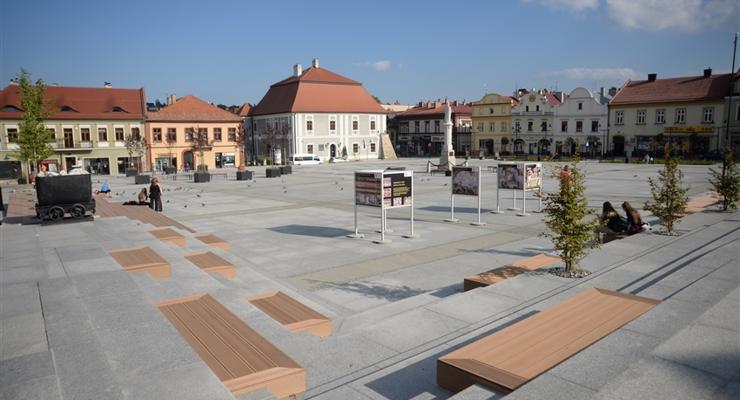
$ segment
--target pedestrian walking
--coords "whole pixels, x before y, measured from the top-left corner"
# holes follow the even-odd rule
[[[161,190],[159,183],[158,178],[154,177],[156,178],[152,178],[149,190],[149,207],[154,210],[160,212],[162,211]]]

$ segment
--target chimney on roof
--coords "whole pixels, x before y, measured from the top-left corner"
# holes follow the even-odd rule
[[[610,97],[614,97],[617,94],[618,90],[616,87],[611,87],[608,92],[608,93]]]
[[[174,93],[167,96],[167,103],[168,107],[170,105],[176,104],[175,103],[177,100],[176,96]]]
[[[703,74],[704,78],[707,78],[711,77],[712,73],[712,69],[710,68],[706,68],[708,69],[704,69]]]
[[[302,65],[300,64],[295,64],[293,67],[293,75],[294,77],[298,77],[302,75],[303,70],[302,69]]]
[[[111,82],[106,82],[108,81],[104,82],[104,88],[112,88],[112,86]]]
[[[657,78],[657,73],[651,73],[649,74],[648,75],[648,81],[650,82],[654,82]]]
[[[605,89],[604,87],[600,87],[600,94],[602,98],[605,97]]]
[[[312,61],[312,67],[317,68],[321,67],[319,65],[319,60],[318,58],[314,58]]]

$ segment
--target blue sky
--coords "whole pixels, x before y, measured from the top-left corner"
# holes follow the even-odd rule
[[[626,78],[641,79],[649,72],[657,72],[659,77],[698,74],[706,67],[725,72],[731,69],[732,37],[739,29],[738,0],[509,0],[487,1],[211,1],[71,1],[0,0],[0,78],[4,86],[23,67],[48,83],[79,86],[100,86],[108,80],[116,87],[145,87],[149,100],[164,99],[168,93],[191,94],[216,103],[235,104],[259,101],[271,84],[290,75],[293,63],[309,66],[312,58],[319,57],[323,67],[357,80],[383,101],[409,103],[440,98],[477,101],[485,92],[511,93],[515,87],[542,87],[565,90],[581,85],[590,89],[621,85]]]

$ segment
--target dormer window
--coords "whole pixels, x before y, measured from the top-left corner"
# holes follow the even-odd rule
[[[127,112],[124,109],[118,106],[114,106],[111,110],[111,112],[117,112],[115,113],[122,112]]]
[[[11,105],[5,105],[2,110],[4,112],[21,112],[21,111],[18,107]]]
[[[63,112],[73,112],[75,111],[72,107],[64,105],[60,107],[60,111]]]

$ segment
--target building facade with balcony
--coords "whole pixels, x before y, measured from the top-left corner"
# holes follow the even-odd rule
[[[620,90],[609,103],[609,152],[616,156],[642,157],[646,153],[659,157],[663,155],[665,149],[669,148],[679,156],[690,157],[701,157],[720,148],[722,133],[725,129],[726,98],[729,93],[732,74],[713,75],[711,69],[705,69],[703,75],[673,78],[658,79],[656,74],[649,74],[647,80],[627,81]]]
[[[608,103],[602,89],[600,93],[593,93],[582,87],[577,87],[564,97],[564,101],[559,105],[555,107],[554,116],[554,154],[570,156],[577,152],[583,156],[594,157],[602,155],[603,145],[606,141],[608,113]]]
[[[54,149],[54,154],[42,163],[51,171],[70,170],[75,164],[82,164],[90,173],[107,174],[123,174],[128,166],[139,167],[143,160],[136,154],[130,158],[125,145],[125,138],[129,135],[144,135],[145,89],[123,89],[108,87],[98,88],[80,87],[46,86],[44,92],[45,99],[48,104],[49,117],[43,122],[50,136],[50,144]],[[0,95],[0,162],[16,160],[15,153],[18,149],[16,141],[23,116],[19,85],[11,84],[4,88]]]
[[[521,89],[517,92],[518,103],[512,107],[512,124],[513,152],[517,154],[540,155],[549,155],[554,153],[554,132],[553,128],[554,122],[555,108],[561,104],[561,99],[557,96],[562,94],[551,92],[545,89],[528,91]]]
[[[725,143],[729,144],[735,154],[740,153],[740,69],[733,74],[731,86],[732,84],[731,94],[726,97],[726,104],[725,108],[730,116],[729,121],[725,121],[724,133],[721,135],[724,139],[722,141],[722,146],[725,146]]]
[[[381,106],[365,89],[362,84],[321,67],[318,59],[313,59],[312,66],[304,70],[300,64],[294,65],[293,75],[272,85],[260,102],[250,110],[253,139],[252,156],[259,161],[280,164],[287,163],[290,155],[308,153],[317,155],[324,161],[334,158],[359,159],[378,159],[380,154],[380,134],[386,132],[386,112]]]
[[[190,94],[179,99],[170,96],[167,105],[158,111],[147,113],[146,130],[146,138],[149,145],[149,156],[154,170],[163,171],[170,166],[178,170],[191,170],[202,164],[207,165],[209,169],[238,166],[241,161],[240,145],[237,140],[241,129],[242,118],[238,115],[217,107]],[[196,132],[204,132],[207,138],[207,144],[203,148],[203,159],[200,158],[200,151],[194,147]]]
[[[480,100],[472,103],[472,136],[471,140],[473,155],[490,156],[497,154],[506,154],[511,152],[512,144],[512,133],[511,129],[512,107],[517,103],[516,99],[510,96],[505,96],[494,93],[487,93]]]
[[[445,131],[444,118],[446,106],[449,102],[452,113],[452,121],[453,125],[452,136],[453,145],[456,155],[463,156],[471,152],[471,143],[472,107],[468,104],[455,101],[450,102],[440,101],[419,103],[414,107],[396,115],[395,119],[398,125],[397,144],[396,142],[398,156],[409,157],[440,157],[444,142]]]

